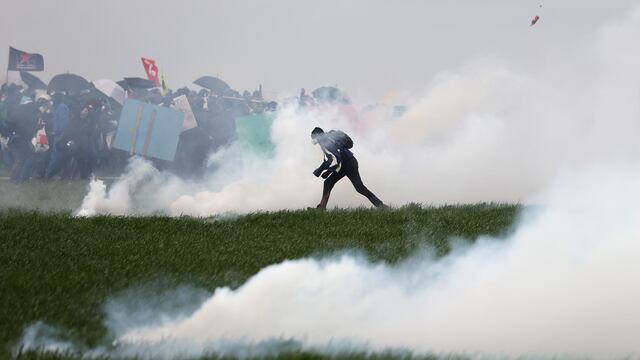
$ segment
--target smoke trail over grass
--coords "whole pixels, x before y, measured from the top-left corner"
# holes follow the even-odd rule
[[[151,351],[168,339],[197,354],[227,341],[251,344],[276,339],[295,339],[311,348],[325,349],[344,342],[370,349],[405,348],[417,352],[476,352],[491,354],[546,356],[563,355],[597,357],[622,357],[640,353],[635,331],[640,325],[640,312],[636,310],[640,297],[640,287],[635,278],[640,271],[637,259],[640,254],[638,223],[640,219],[640,192],[637,188],[640,173],[602,167],[566,178],[541,197],[547,205],[525,217],[515,233],[504,241],[481,239],[472,248],[462,249],[441,260],[416,259],[396,268],[371,264],[352,256],[320,261],[312,259],[291,261],[265,268],[238,290],[220,289],[189,317],[160,326],[132,328],[119,334],[120,342]]]
[[[544,205],[527,210],[512,233],[503,239],[480,238],[471,246],[455,249],[443,259],[419,253],[404,263],[394,266],[369,262],[359,256],[347,255],[321,259],[311,258],[287,261],[264,268],[238,289],[219,288],[211,295],[200,293],[192,299],[206,299],[188,306],[189,311],[166,312],[155,297],[143,294],[134,303],[150,305],[127,308],[126,301],[107,308],[107,324],[115,344],[98,352],[110,356],[137,355],[153,358],[173,358],[180,355],[199,356],[209,353],[256,356],[276,353],[288,344],[296,344],[300,349],[332,354],[344,350],[375,351],[401,349],[417,354],[429,353],[448,354],[470,353],[491,356],[622,358],[640,353],[636,330],[640,325],[640,286],[636,278],[640,270],[639,224],[640,220],[640,172],[621,166],[602,165],[566,175],[535,199]],[[25,332],[25,340],[39,338],[32,327]],[[55,337],[51,344],[66,344]]]

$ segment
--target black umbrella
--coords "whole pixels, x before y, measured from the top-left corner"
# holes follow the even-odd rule
[[[107,96],[95,88],[92,83],[90,90],[86,90],[79,94],[76,98],[76,100],[83,104],[99,100],[104,100],[108,98],[108,96]]]
[[[47,88],[47,84],[46,84],[40,79],[34,75],[29,72],[21,71],[20,74],[22,80],[29,88],[33,90],[38,89],[46,90]]]
[[[117,84],[126,89],[146,89],[156,87],[156,84],[150,80],[137,77],[125,77],[124,80],[118,81]]]
[[[193,83],[204,88],[206,88],[216,93],[222,94],[226,92],[231,89],[229,85],[225,82],[217,77],[209,76],[202,76]]]
[[[312,92],[313,97],[319,102],[332,103],[341,103],[346,104],[350,103],[349,97],[339,89],[335,87],[330,87],[327,86],[318,88]]]
[[[88,90],[92,88],[89,82],[81,76],[67,73],[68,74],[60,74],[53,77],[49,83],[47,89],[49,93],[58,92],[65,92],[68,94],[77,94]]]

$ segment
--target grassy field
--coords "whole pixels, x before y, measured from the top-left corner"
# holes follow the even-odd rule
[[[515,205],[480,204],[431,208],[409,206],[393,210],[360,209],[352,210],[283,212],[254,214],[231,219],[204,219],[155,217],[137,218],[113,217],[74,218],[62,213],[45,214],[12,210],[0,210],[0,345],[0,358],[7,357],[26,326],[38,320],[67,329],[90,347],[105,341],[102,309],[107,299],[127,289],[147,287],[169,289],[184,285],[210,290],[223,286],[237,287],[265,266],[289,259],[327,255],[346,250],[361,251],[373,262],[397,263],[419,248],[429,246],[444,256],[449,250],[449,238],[460,237],[471,241],[480,235],[500,235],[508,231],[520,208]],[[56,359],[64,356],[31,354],[28,359]],[[302,353],[293,353],[282,357],[293,358],[310,358],[318,355]]]

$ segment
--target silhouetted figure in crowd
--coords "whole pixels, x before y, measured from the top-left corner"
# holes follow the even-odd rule
[[[64,94],[57,93],[52,96],[53,104],[53,112],[51,120],[51,132],[48,136],[51,152],[49,162],[44,176],[48,179],[58,174],[67,165],[69,158],[69,151],[73,146],[69,134],[70,110],[64,100]]]

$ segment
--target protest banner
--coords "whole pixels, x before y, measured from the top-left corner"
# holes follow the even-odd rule
[[[173,99],[173,106],[178,110],[185,113],[184,122],[183,121],[182,131],[194,128],[198,126],[195,116],[185,94],[180,96]]]
[[[135,154],[170,161],[174,160],[177,147],[184,120],[185,114],[179,111],[169,108],[146,103],[137,100],[127,99],[124,104],[113,145],[114,148],[126,151],[131,155]]]
[[[244,149],[265,157],[272,157],[275,152],[275,146],[271,140],[271,130],[273,122],[275,118],[275,113],[269,112],[249,115],[235,118],[239,145]]]

